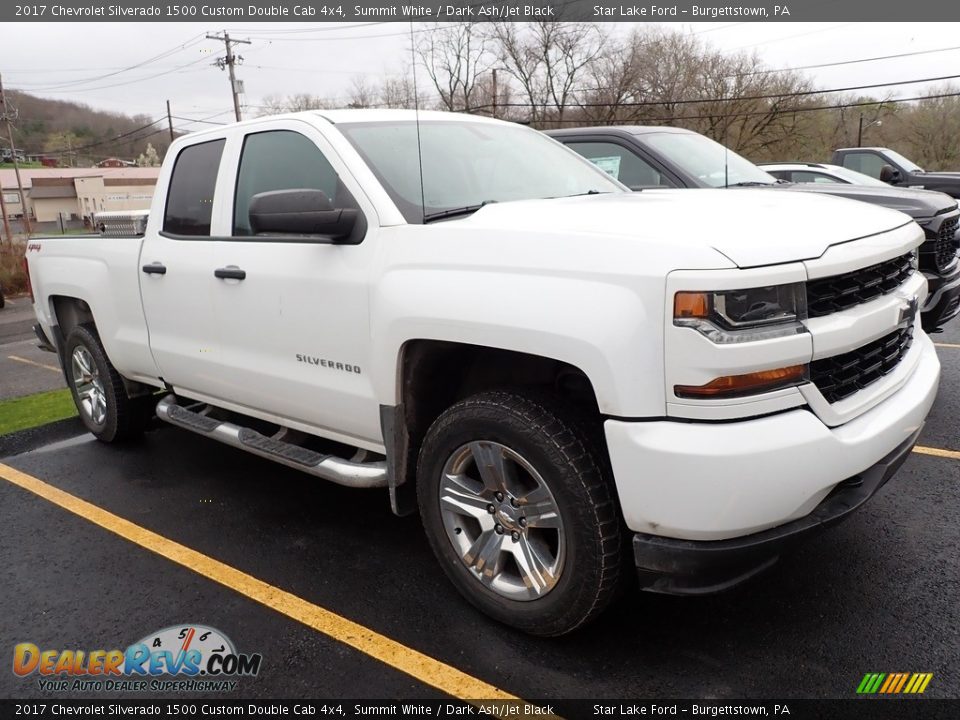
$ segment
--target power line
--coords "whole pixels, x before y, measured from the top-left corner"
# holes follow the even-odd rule
[[[312,28],[305,29],[299,28],[275,29],[277,28],[237,29],[227,31],[240,32],[248,35],[271,34],[283,35],[292,34],[302,34],[317,33],[339,31],[390,24],[395,21],[374,21],[374,22],[345,25],[336,24],[328,27]]]
[[[39,83],[44,87],[46,91],[56,90],[100,81],[144,66],[156,61],[170,56],[182,51],[199,42],[200,35],[193,37],[169,50],[165,51],[133,65],[127,66],[109,73],[94,77],[71,81],[66,83]]]
[[[799,113],[882,105],[887,105],[926,100],[960,97],[960,92],[952,92],[879,101],[875,100],[815,106],[794,107],[782,109],[772,108],[760,111],[750,111],[726,113],[722,112],[711,112],[692,115],[680,115],[668,117],[650,117],[657,122],[663,123],[681,120],[698,120],[706,118],[727,118],[794,114]],[[551,123],[567,124],[569,123],[582,125],[586,122],[595,122],[588,119],[547,119]],[[603,121],[609,124],[623,124],[623,120],[612,119]],[[471,110],[482,110],[487,109],[491,106],[478,106]],[[609,104],[608,107],[617,108],[617,104]]]
[[[78,92],[90,92],[98,90],[114,88],[138,83],[153,79],[174,73],[208,60],[208,58],[201,57],[195,60],[162,72],[117,83],[94,87],[59,89],[23,87],[15,88],[21,92],[30,92],[46,94],[51,93]]]
[[[793,68],[785,68],[766,70],[760,70],[744,73],[740,73],[741,76],[751,76],[755,75],[768,74],[834,67],[878,61],[946,52],[951,51],[960,50],[960,46],[954,46],[950,47],[942,48],[921,51],[917,51],[865,58],[807,65]]]
[[[782,37],[733,48],[728,52],[734,52],[755,47],[797,38],[843,28],[855,24],[851,22],[839,24],[824,28],[819,28],[812,30]]]
[[[120,141],[127,137],[147,129],[166,119],[166,115],[142,126],[110,138],[104,139],[84,146],[63,148],[46,151],[44,154],[53,154],[72,153]],[[132,141],[135,141],[144,138],[136,138]]]
[[[667,101],[625,101],[614,103],[576,103],[582,107],[606,107],[611,105],[630,107],[669,105],[700,104],[737,101],[775,99],[779,99],[845,92],[853,91],[950,80],[960,78],[960,74],[900,81],[817,90],[796,91],[792,92],[760,95],[693,99],[683,99]],[[535,106],[540,107],[541,103],[505,103],[506,106],[527,107]],[[598,92],[608,88],[587,88],[576,92]]]

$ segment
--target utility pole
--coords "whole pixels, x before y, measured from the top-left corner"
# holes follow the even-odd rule
[[[859,118],[859,126],[858,131],[857,148],[862,147],[863,120],[863,113],[860,113]]]
[[[207,34],[206,38],[224,42],[226,50],[226,54],[225,58],[218,58],[215,64],[222,69],[227,68],[229,75],[236,119],[238,122],[242,120],[239,99],[238,81],[235,78],[234,67],[238,60],[242,63],[242,58],[234,55],[232,46],[238,44],[251,44],[250,40],[231,40],[228,33],[225,32],[221,35],[215,35]]]
[[[492,116],[495,120],[497,117],[497,104],[498,100],[497,93],[498,95],[497,86],[497,70],[495,67],[492,71],[492,90],[493,94],[492,105]]]
[[[0,214],[2,214],[3,220],[4,233],[3,238],[0,238],[0,246],[2,246],[2,239],[5,238],[8,242],[12,242],[12,238],[9,220],[7,213],[6,205],[3,194],[2,182],[0,182]]]
[[[8,108],[6,97],[3,90],[2,76],[0,76],[0,117],[6,124],[10,144],[11,158],[14,167],[19,193],[23,219],[24,228],[28,237],[32,231],[28,210],[26,204],[26,199],[16,154],[16,148],[14,143],[12,115]],[[6,214],[4,211],[5,221],[6,225]]]
[[[166,102],[168,125],[169,129],[169,133],[171,144],[174,140],[174,131],[172,123],[172,118],[171,113],[170,102],[168,99]]]

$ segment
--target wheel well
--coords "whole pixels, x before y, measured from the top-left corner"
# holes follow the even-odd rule
[[[50,301],[52,308],[53,316],[57,326],[55,331],[58,354],[60,354],[62,367],[67,368],[66,360],[64,356],[66,340],[72,330],[79,325],[87,324],[93,326],[96,330],[96,323],[90,307],[83,299],[65,296],[51,296]],[[128,397],[132,398],[150,395],[154,392],[155,388],[121,376]],[[107,355],[105,347],[103,354]]]
[[[398,485],[408,483],[413,487],[419,450],[429,426],[444,410],[460,400],[483,391],[508,387],[554,393],[576,409],[589,423],[600,423],[600,414],[593,386],[583,371],[565,362],[532,354],[452,342],[417,340],[404,345],[400,367],[400,411],[404,432],[397,434],[395,481]]]
[[[62,296],[50,296],[53,314],[63,338],[67,337],[72,329],[81,324],[93,324],[94,320],[91,309],[85,301],[77,298]]]

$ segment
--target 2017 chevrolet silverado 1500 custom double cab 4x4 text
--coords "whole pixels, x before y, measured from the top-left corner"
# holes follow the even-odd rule
[[[656,187],[723,188],[766,187],[772,190],[815,193],[872,203],[897,210],[911,216],[923,229],[927,239],[919,250],[920,268],[927,278],[929,292],[920,314],[924,331],[933,332],[960,313],[960,265],[957,241],[960,223],[960,211],[955,200],[943,193],[896,188],[886,185],[869,187],[836,183],[783,183],[763,169],[707,137],[683,128],[650,126],[615,126],[562,129],[548,133],[605,169],[633,189]],[[777,242],[775,233],[768,242]]]
[[[397,513],[418,511],[433,550],[448,577],[473,604],[499,620],[532,633],[555,635],[578,628],[609,604],[630,555],[647,590],[694,594],[728,587],[768,565],[793,541],[846,515],[874,494],[910,452],[937,391],[939,360],[914,315],[927,290],[915,256],[923,234],[904,214],[862,204],[791,193],[694,191],[636,194],[540,132],[498,121],[455,114],[394,111],[328,111],[259,119],[179,138],[169,150],[143,237],[35,238],[27,254],[41,342],[56,347],[85,424],[104,442],[135,434],[152,405],[166,422],[347,486],[387,488]]]

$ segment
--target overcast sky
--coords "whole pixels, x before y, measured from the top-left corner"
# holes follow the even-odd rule
[[[0,50],[0,68],[5,86],[45,97],[83,102],[95,108],[159,118],[165,114],[165,100],[170,99],[174,116],[223,122],[232,120],[232,102],[226,73],[210,64],[223,50],[223,44],[203,38],[206,33],[228,30],[234,38],[251,40],[253,44],[237,46],[244,59],[237,76],[245,82],[246,116],[252,116],[265,95],[303,92],[345,98],[354,75],[366,75],[373,81],[409,67],[409,25],[405,23],[344,24],[298,23],[243,23],[219,28],[205,23],[6,23]],[[740,23],[666,23],[672,28],[697,35],[723,51],[756,50],[770,68],[782,68],[960,46],[960,23]],[[960,49],[926,55],[808,71],[820,87],[831,88],[960,74]],[[907,85],[889,89],[896,97],[921,95],[929,85]],[[188,130],[209,127],[177,118],[177,129]],[[633,23],[607,25],[617,32],[628,32]],[[145,61],[141,68],[122,70]]]

